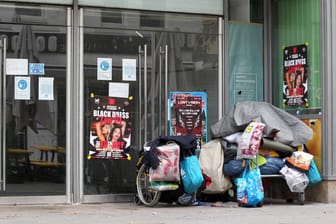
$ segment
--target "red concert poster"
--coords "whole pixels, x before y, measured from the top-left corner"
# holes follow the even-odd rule
[[[201,149],[201,145],[207,142],[207,98],[205,92],[170,92],[170,130],[170,135],[177,136],[181,136],[186,135],[191,133],[196,135],[198,143],[197,148]]]

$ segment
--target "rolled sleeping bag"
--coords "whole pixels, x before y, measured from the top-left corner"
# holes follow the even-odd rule
[[[261,140],[260,149],[272,149],[278,151],[284,152],[288,152],[290,153],[296,151],[296,148],[293,147],[280,142],[276,141],[266,138],[262,138]]]

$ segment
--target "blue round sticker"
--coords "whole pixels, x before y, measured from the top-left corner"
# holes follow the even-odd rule
[[[27,87],[27,81],[25,80],[19,80],[18,83],[18,88],[22,90],[26,89]]]
[[[100,67],[103,71],[107,71],[109,68],[109,63],[106,61],[102,61],[100,65]]]

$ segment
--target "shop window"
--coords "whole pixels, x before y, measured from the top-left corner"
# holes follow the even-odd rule
[[[56,6],[35,4],[13,3],[4,3],[1,1],[0,11],[1,19],[1,23],[5,24],[7,23],[9,27],[8,30],[13,30],[10,24],[40,24],[56,26],[62,26],[67,23],[67,19],[65,7],[61,6]]]
[[[263,0],[251,0],[250,3],[250,8],[251,22],[258,23],[263,23],[263,17],[264,19],[263,12]]]
[[[321,55],[320,44],[320,0],[308,0],[304,1],[294,0],[281,0],[279,1],[272,1],[272,9],[271,13],[272,17],[272,48],[273,100],[274,104],[285,110],[298,116],[308,114],[321,115],[321,84],[322,80],[320,60]],[[301,89],[290,81],[290,74],[292,74],[293,78],[298,77],[297,80],[302,80],[302,91],[295,91]]]
[[[122,22],[122,13],[119,11],[111,11],[113,12],[107,11],[102,11],[101,14],[101,22],[104,23],[112,23],[121,24]]]
[[[251,1],[247,0],[231,0],[229,3],[229,27],[228,46],[229,56],[228,61],[229,81],[228,85],[229,97],[229,106],[231,107],[235,104],[242,101],[263,101],[263,50],[263,0],[255,0]]]
[[[244,21],[256,23],[263,23],[263,0],[229,0],[229,20],[242,21]]]
[[[42,11],[40,7],[23,7],[23,5],[21,4],[19,5],[17,6],[19,7],[15,7],[15,11],[16,15],[35,16],[40,16],[42,15]]]
[[[140,17],[140,26],[143,27],[150,27],[163,28],[164,26],[164,20],[165,20],[163,15],[155,15],[155,16],[143,13]]]

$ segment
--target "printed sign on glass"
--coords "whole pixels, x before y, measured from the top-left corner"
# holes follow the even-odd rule
[[[136,59],[122,59],[122,76],[123,81],[136,81]]]
[[[52,77],[39,77],[39,95],[38,93],[39,98],[37,99],[42,100],[54,100],[54,78]]]
[[[15,79],[15,100],[30,100],[30,77],[22,77],[16,76]]]
[[[28,59],[11,58],[7,58],[6,61],[6,75],[28,75]]]
[[[45,74],[44,69],[44,64],[42,63],[29,63],[29,74],[32,75],[43,75]]]
[[[112,58],[97,58],[97,80],[112,80]]]

